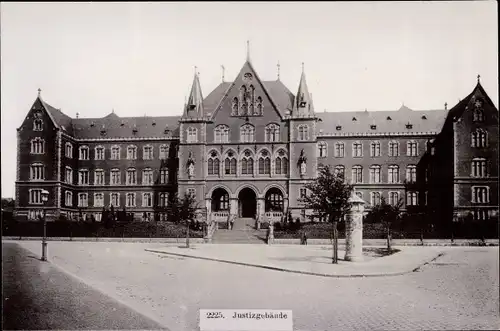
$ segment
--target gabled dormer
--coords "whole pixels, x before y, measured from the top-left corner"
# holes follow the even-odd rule
[[[312,99],[312,95],[309,93],[304,70],[304,66],[302,66],[302,72],[300,80],[297,94],[294,101],[292,112],[292,117],[314,116],[314,108]]]
[[[199,76],[196,71],[194,77],[190,94],[187,100],[182,118],[185,119],[192,119],[203,118],[204,114],[203,103],[203,99],[201,87],[199,80]]]

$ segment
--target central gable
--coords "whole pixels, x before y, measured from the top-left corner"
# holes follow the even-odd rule
[[[213,121],[219,122],[232,119],[237,120],[240,118],[259,119],[264,118],[267,120],[281,120],[282,116],[277,107],[276,103],[260,79],[248,60],[243,66],[236,78],[223,97],[215,111],[212,117]]]

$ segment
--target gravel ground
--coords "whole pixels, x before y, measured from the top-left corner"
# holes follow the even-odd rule
[[[51,261],[88,284],[123,302],[138,311],[173,330],[196,330],[198,326],[198,309],[292,309],[294,318],[294,330],[401,330],[500,329],[499,302],[499,247],[451,247],[443,248],[445,255],[422,268],[417,272],[401,276],[370,278],[331,279],[193,259],[169,256],[145,252],[145,248],[165,248],[164,244],[50,242],[49,247],[49,257]],[[40,242],[18,242],[23,247],[38,255],[40,250]]]

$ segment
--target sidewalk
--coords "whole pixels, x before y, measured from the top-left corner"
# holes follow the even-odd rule
[[[190,249],[181,246],[145,249],[147,251],[157,253],[242,265],[295,273],[329,277],[368,277],[400,275],[414,271],[425,264],[430,262],[452,248],[436,247],[396,247],[402,251],[388,256],[380,257],[374,251],[374,247],[364,247],[365,262],[348,262],[343,260],[345,252],[339,249],[339,264],[332,264],[332,247],[324,245],[305,246],[291,245],[249,245],[227,244],[213,244],[211,245],[191,245]]]

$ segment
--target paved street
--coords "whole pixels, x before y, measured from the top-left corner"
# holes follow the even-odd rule
[[[196,330],[198,325],[198,310],[211,308],[228,309],[260,308],[293,310],[294,330],[405,330],[428,329],[433,330],[456,329],[496,329],[500,328],[499,303],[499,282],[498,247],[450,247],[442,248],[445,254],[418,272],[400,276],[369,278],[329,278],[296,274],[209,261],[144,252],[144,248],[165,248],[165,244],[49,242],[49,256],[51,261],[96,288],[121,301],[173,330]],[[18,242],[38,256],[40,248],[40,242]]]
[[[12,243],[2,244],[3,288],[3,314],[2,329],[13,330],[53,329],[78,330],[86,329],[91,330],[114,329],[158,329],[163,327],[140,314],[82,283],[48,263],[42,262],[34,254]]]

